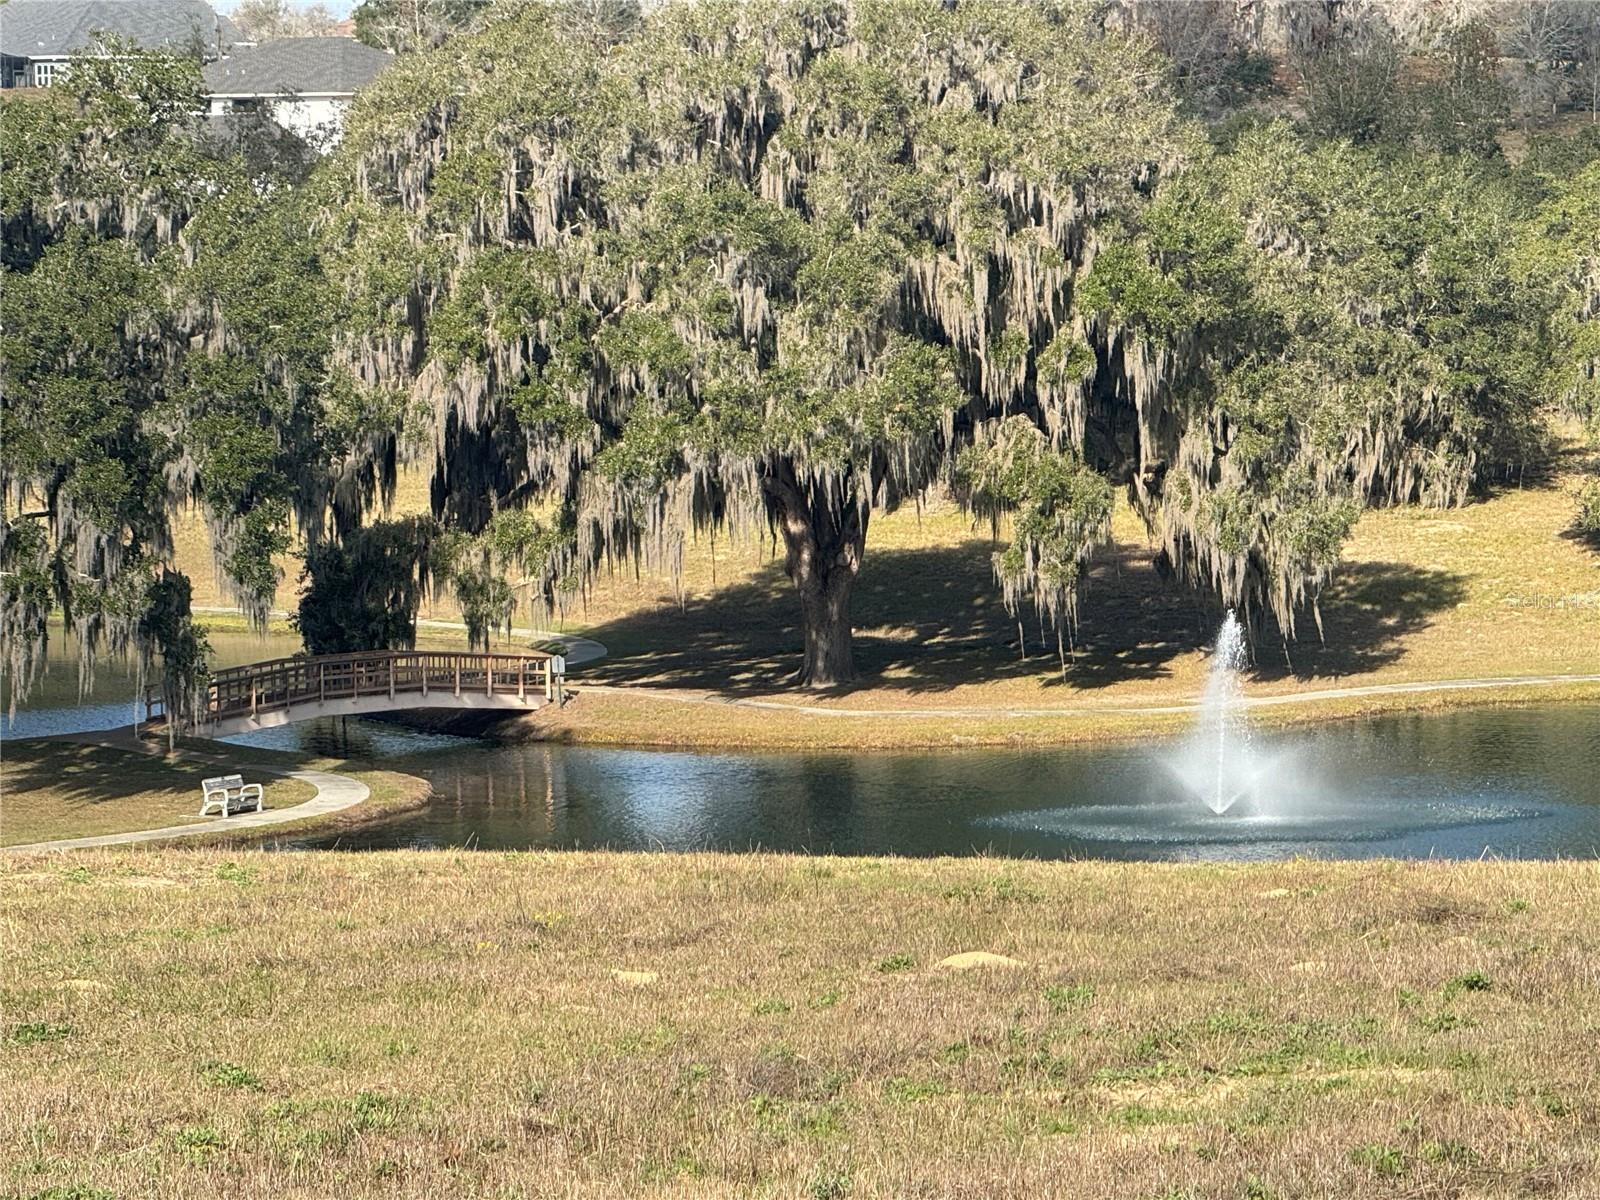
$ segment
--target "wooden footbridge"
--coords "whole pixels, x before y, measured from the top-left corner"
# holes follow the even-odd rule
[[[197,731],[206,736],[220,737],[329,716],[351,716],[410,709],[484,709],[533,710],[564,699],[565,658],[547,653],[490,653],[443,651],[370,651],[344,654],[282,658],[219,671],[211,677],[195,720]],[[146,690],[145,702],[148,719],[165,715],[159,689]]]

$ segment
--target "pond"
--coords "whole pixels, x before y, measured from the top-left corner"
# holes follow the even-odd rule
[[[1268,764],[1253,800],[1214,815],[1172,771],[1178,743],[1109,744],[1051,749],[809,753],[697,752],[545,745],[493,745],[361,720],[293,725],[233,740],[375,762],[427,778],[435,795],[427,807],[358,833],[282,839],[283,849],[432,847],[776,850],[808,853],[1244,860],[1288,857],[1600,857],[1600,705],[1554,705],[1388,716],[1253,736],[1257,758]],[[129,720],[135,681],[124,672],[103,670],[89,703],[79,705],[71,664],[57,664],[48,684],[6,730],[8,737],[104,727]],[[293,638],[212,635],[223,665],[293,652]]]
[[[811,853],[1115,858],[1146,860],[1251,860],[1289,857],[1600,857],[1600,707],[1551,706],[1392,716],[1265,736],[1279,778],[1265,780],[1259,801],[1217,816],[1179,785],[1168,768],[1171,744],[1119,744],[1054,749],[827,753],[714,753],[544,745],[490,746],[429,736],[429,747],[392,764],[429,779],[435,796],[427,808],[358,834],[286,840],[291,848],[470,847],[484,849],[566,848],[775,850]],[[302,727],[299,736],[322,749],[382,758],[407,747],[405,730],[353,721],[344,729]]]

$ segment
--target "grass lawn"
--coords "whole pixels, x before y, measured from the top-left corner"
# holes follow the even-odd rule
[[[100,746],[53,739],[6,739],[0,750],[0,846],[149,829],[197,822],[202,780],[223,773],[242,773],[248,781],[264,784],[266,809],[288,808],[313,798],[314,786],[263,770],[265,764],[304,765],[339,771],[347,766],[327,760],[226,747],[226,763],[216,757],[217,747],[197,742],[186,747],[186,753],[173,758],[145,749]],[[314,825],[336,825],[376,819],[423,798],[427,786],[412,776],[362,767],[343,771],[367,784],[372,795],[358,807],[320,819],[263,827],[260,836],[278,836]],[[229,841],[249,835],[229,832]]]
[[[222,771],[216,763],[176,761],[124,750],[46,740],[8,739],[0,753],[0,845],[13,845],[49,839],[81,837],[183,824],[198,820],[202,780]],[[312,798],[314,787],[301,782],[267,775],[251,776],[251,781],[264,783],[267,808],[288,807]]]
[[[106,851],[0,860],[0,918],[7,965],[0,986],[0,1195],[41,1196],[1075,1197],[1183,1200],[1218,1198],[1600,1196],[1595,995],[1600,985],[1600,868],[1592,864],[1297,863],[1244,867],[575,854],[394,853],[375,855]],[[1024,965],[948,971],[939,960],[967,950],[1007,955]]]

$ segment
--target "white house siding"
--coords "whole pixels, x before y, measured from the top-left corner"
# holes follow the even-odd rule
[[[250,107],[263,106],[276,124],[294,133],[319,149],[329,149],[341,138],[344,116],[351,100],[350,96],[308,96],[264,97],[246,96],[234,97],[213,95],[210,99],[211,115],[221,116],[234,112],[236,102]]]

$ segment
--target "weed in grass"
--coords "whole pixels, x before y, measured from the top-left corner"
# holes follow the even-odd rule
[[[309,1045],[306,1052],[307,1058],[314,1064],[334,1069],[344,1068],[352,1062],[354,1055],[350,1048],[330,1038],[316,1038]]]
[[[399,1110],[399,1103],[394,1097],[363,1090],[356,1096],[351,1105],[357,1129],[362,1131],[391,1128],[395,1125]]]
[[[704,1165],[690,1153],[679,1151],[668,1162],[653,1164],[644,1174],[649,1183],[669,1183],[675,1180],[701,1178],[707,1173]]]
[[[916,960],[913,956],[901,953],[889,956],[878,963],[876,968],[878,972],[887,974],[899,972],[911,969],[916,966]]]
[[[1370,1143],[1356,1148],[1351,1153],[1351,1160],[1380,1177],[1391,1178],[1403,1174],[1407,1167],[1407,1154],[1402,1148],[1385,1143]]]
[[[18,1046],[27,1046],[67,1039],[73,1034],[74,1028],[69,1024],[45,1022],[28,1022],[13,1027],[6,1039],[9,1043]]]
[[[200,1076],[213,1087],[258,1091],[264,1090],[262,1082],[256,1075],[244,1067],[233,1063],[213,1060],[205,1063],[200,1067]]]
[[[1426,1031],[1433,1033],[1446,1033],[1460,1028],[1469,1027],[1474,1023],[1468,1018],[1456,1013],[1448,1011],[1441,1011],[1433,1015],[1422,1019],[1421,1024]]]
[[[1571,1107],[1561,1096],[1540,1090],[1534,1097],[1535,1106],[1548,1116],[1559,1118],[1571,1115]]]
[[[184,1126],[173,1133],[173,1141],[192,1162],[202,1162],[225,1146],[221,1134],[213,1127],[208,1125]]]
[[[812,1176],[807,1187],[808,1200],[843,1200],[850,1195],[852,1184],[851,1174],[847,1170],[835,1168],[819,1168]]]
[[[240,866],[230,860],[219,865],[216,870],[216,878],[221,881],[234,883],[244,887],[253,883],[257,874],[254,868]]]
[[[1064,1080],[1072,1074],[1073,1062],[1070,1058],[1055,1054],[1044,1048],[1039,1048],[1028,1054],[1008,1056],[1002,1063],[1002,1071],[1010,1077],[1033,1077],[1053,1081]]]
[[[942,894],[946,899],[957,899],[966,901],[991,900],[1003,903],[1034,903],[1043,898],[1040,892],[1020,882],[1009,872],[992,879],[970,883],[954,885],[944,890]]]
[[[1179,1123],[1185,1120],[1182,1114],[1164,1108],[1134,1103],[1116,1107],[1109,1113],[1109,1118],[1113,1123],[1128,1128],[1142,1128],[1160,1125]]]
[[[1045,988],[1044,997],[1052,1013],[1058,1014],[1073,1008],[1088,1005],[1093,999],[1096,992],[1092,984],[1080,983],[1053,985]]]
[[[898,1103],[913,1103],[945,1094],[948,1089],[938,1081],[905,1077],[889,1079],[884,1086],[884,1093],[887,1098]]]
[[[832,988],[815,997],[810,1002],[810,1007],[817,1009],[826,1009],[834,1007],[842,998],[842,992],[836,988]]]
[[[1444,992],[1446,998],[1452,998],[1464,992],[1484,992],[1492,990],[1492,980],[1482,972],[1475,971],[1455,977],[1445,985]]]
[[[90,882],[94,877],[88,868],[81,866],[75,866],[62,872],[62,877],[70,883],[81,884]]]
[[[1432,1164],[1445,1164],[1468,1167],[1476,1165],[1480,1156],[1470,1147],[1460,1142],[1449,1140],[1433,1140],[1424,1143],[1420,1150],[1420,1157],[1425,1161]]]
[[[118,1200],[116,1193],[110,1190],[80,1183],[66,1185],[57,1185],[31,1194],[26,1200]]]
[[[1264,1181],[1254,1176],[1247,1178],[1243,1195],[1243,1200],[1277,1200],[1278,1194],[1273,1188]]]
[[[799,1132],[814,1138],[828,1138],[843,1135],[846,1131],[843,1106],[835,1101],[822,1104],[806,1106],[795,1113],[794,1125]]]
[[[957,1042],[944,1047],[939,1056],[942,1062],[952,1065],[958,1065],[964,1062],[971,1056],[971,1046],[965,1042]]]
[[[753,1009],[754,1014],[759,1016],[787,1014],[792,1010],[792,1005],[781,998],[765,998],[756,1004]]]

